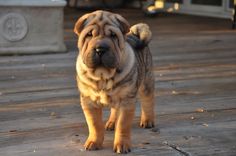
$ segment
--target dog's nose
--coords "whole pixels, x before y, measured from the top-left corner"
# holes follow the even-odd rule
[[[105,45],[100,45],[95,47],[95,49],[94,49],[96,53],[100,56],[101,56],[109,50],[109,47],[108,46],[104,44]]]

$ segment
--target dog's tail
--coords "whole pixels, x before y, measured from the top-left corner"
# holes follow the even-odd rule
[[[128,34],[127,37],[127,41],[133,48],[137,50],[138,49],[142,49],[146,47],[147,46],[148,46],[146,43],[141,40],[140,39],[139,37],[133,34]]]
[[[148,46],[149,43],[151,39],[152,35],[152,34],[150,30],[148,25],[144,23],[139,23],[135,25],[134,25],[130,28],[130,32],[128,33],[126,37],[127,37],[127,41],[134,49],[138,49],[140,50]]]

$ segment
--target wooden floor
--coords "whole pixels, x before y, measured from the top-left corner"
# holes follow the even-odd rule
[[[155,65],[154,69],[156,81],[156,96],[157,128],[151,130],[138,128],[140,107],[137,103],[136,115],[132,129],[132,140],[133,144],[132,151],[129,155],[168,156],[185,155],[183,156],[198,155],[236,156],[236,31],[230,30],[230,20],[183,15],[163,14],[153,18],[144,17],[139,10],[123,10],[113,10],[120,13],[129,20],[131,24],[139,22],[145,22],[149,24],[153,32],[153,39],[150,45]],[[0,156],[98,156],[102,155],[106,156],[115,155],[112,150],[113,132],[106,132],[103,150],[92,152],[84,151],[83,144],[88,133],[87,126],[79,102],[75,79],[75,61],[77,53],[76,44],[76,37],[73,33],[73,25],[77,18],[85,12],[71,9],[65,9],[65,39],[68,49],[68,53],[54,54],[45,54],[22,56],[0,56]],[[104,122],[108,114],[107,108],[104,112]]]

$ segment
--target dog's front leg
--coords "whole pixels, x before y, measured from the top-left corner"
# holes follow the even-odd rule
[[[119,112],[116,124],[115,132],[114,147],[114,152],[119,153],[127,153],[131,151],[130,149],[131,143],[131,130],[132,122],[135,110],[134,103],[130,104],[132,105],[126,106],[122,106],[119,108]]]
[[[90,105],[88,106],[85,101],[86,100],[81,100],[81,103],[86,120],[88,125],[89,131],[89,135],[86,142],[85,142],[84,146],[86,150],[98,150],[102,148],[102,146],[104,138],[104,126],[102,120],[102,108],[96,108]]]

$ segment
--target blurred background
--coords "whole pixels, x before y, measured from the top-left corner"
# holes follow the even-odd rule
[[[133,7],[140,8],[145,11],[147,11],[151,14],[158,12],[164,11],[169,12],[173,12],[191,14],[197,15],[210,16],[217,17],[232,18],[232,13],[234,6],[234,0],[68,0],[68,5],[72,7],[83,8],[106,8],[129,7]]]

